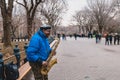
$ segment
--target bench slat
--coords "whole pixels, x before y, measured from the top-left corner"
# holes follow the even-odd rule
[[[29,62],[27,62],[19,68],[19,78],[16,80],[21,80],[30,70],[31,68],[29,64]]]

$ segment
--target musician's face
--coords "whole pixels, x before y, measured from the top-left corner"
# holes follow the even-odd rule
[[[47,30],[44,29],[43,31],[47,38],[48,37],[50,36],[51,29],[45,29]]]

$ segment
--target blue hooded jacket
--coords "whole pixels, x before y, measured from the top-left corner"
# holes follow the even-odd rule
[[[42,61],[46,61],[51,51],[51,49],[49,45],[48,39],[47,38],[43,32],[43,31],[40,30],[34,34],[31,39],[29,45],[27,49],[27,60],[30,62],[35,62],[39,59]]]

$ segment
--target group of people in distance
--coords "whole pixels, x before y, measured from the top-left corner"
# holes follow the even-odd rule
[[[105,45],[113,45],[111,44],[117,45],[115,44],[119,45],[120,39],[120,35],[117,33],[112,34],[114,33],[109,33],[105,35]]]
[[[91,38],[95,37],[96,43],[100,43],[103,36],[105,39],[105,45],[110,45],[114,44],[115,45],[119,45],[120,43],[120,34],[116,33],[110,33],[102,34],[97,32],[97,33],[93,35],[91,32],[89,32],[87,37],[90,38]],[[63,40],[66,40],[66,35],[64,34],[59,34],[57,35],[59,39],[61,36]],[[77,37],[80,37],[76,34],[74,34],[72,35],[70,35],[70,37],[74,36],[75,40],[77,40]]]
[[[115,45],[119,45],[120,43],[120,35],[117,33],[106,33],[108,34],[104,34],[103,36],[105,39],[105,45],[110,45],[114,44]],[[99,33],[95,35],[96,41],[96,43],[99,43],[101,40],[102,36],[103,35]]]

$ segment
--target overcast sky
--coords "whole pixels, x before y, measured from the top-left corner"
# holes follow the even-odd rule
[[[62,25],[65,26],[69,25],[70,23],[71,18],[72,16],[75,12],[76,11],[80,10],[86,6],[87,4],[86,0],[67,0],[68,4],[68,10],[64,16],[63,19]]]

